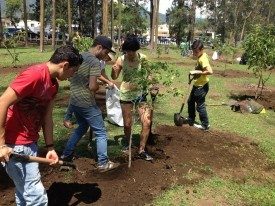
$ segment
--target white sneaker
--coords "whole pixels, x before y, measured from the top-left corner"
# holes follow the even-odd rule
[[[203,130],[208,131],[210,127],[210,125],[209,125],[206,127],[202,125],[198,124],[196,124],[194,123],[193,125],[195,128]]]
[[[119,163],[115,163],[111,161],[108,161],[106,164],[98,166],[99,173],[100,172],[106,172],[114,169],[118,167],[119,165]]]

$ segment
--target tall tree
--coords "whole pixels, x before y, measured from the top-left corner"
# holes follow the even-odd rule
[[[45,15],[44,10],[45,12],[44,7],[44,0],[40,0],[40,52],[43,52],[44,50],[44,19]]]
[[[21,11],[22,1],[20,0],[7,0],[6,3],[6,17],[10,19],[12,25],[16,28],[17,28],[16,24],[19,20],[19,18],[17,14]]]
[[[56,0],[52,0],[52,49],[55,50],[56,38]]]
[[[121,46],[121,20],[122,6],[121,0],[118,0],[118,45],[120,49]]]
[[[155,24],[155,29],[154,34],[155,32],[154,37],[155,35],[154,43],[154,47],[152,48],[156,49],[157,47],[158,37],[158,33],[159,17],[159,0],[155,0],[155,7],[154,5],[155,11],[154,10],[155,14],[155,19],[156,17]]]
[[[67,0],[67,4],[68,14],[68,28],[69,40],[72,35],[72,11],[71,6],[72,8],[71,2],[72,4],[71,0]]]
[[[108,0],[103,0],[102,3],[102,34],[104,35],[108,35]]]
[[[29,45],[28,44],[28,33],[27,18],[27,9],[26,0],[23,0],[23,13],[24,19],[23,17],[24,21],[25,33],[25,46]]]
[[[172,7],[168,9],[166,16],[168,24],[169,24],[169,29],[170,35],[171,35],[175,36],[176,40],[176,42],[179,46],[180,43],[186,35],[186,30],[189,23],[188,7],[185,5],[183,0],[174,0],[172,3]]]
[[[1,18],[0,23],[0,47],[1,45],[1,44],[3,40],[3,29],[2,18],[1,5],[1,1],[0,3],[0,20]]]

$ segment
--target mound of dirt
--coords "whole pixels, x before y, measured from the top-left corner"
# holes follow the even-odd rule
[[[163,191],[174,184],[178,184],[191,185],[199,181],[214,175],[224,176],[233,178],[237,181],[246,181],[244,178],[248,170],[259,171],[266,171],[271,169],[267,167],[267,159],[259,150],[256,143],[233,134],[215,131],[204,132],[188,126],[179,127],[163,125],[157,128],[154,135],[155,145],[149,147],[148,149],[155,159],[153,163],[134,158],[130,170],[127,166],[127,156],[120,158],[121,166],[115,170],[105,173],[99,173],[93,168],[94,160],[87,158],[79,158],[75,160],[78,170],[74,170],[67,172],[60,172],[58,168],[41,165],[42,182],[47,189],[50,205],[75,205],[83,203],[97,205],[143,205],[150,202]],[[0,168],[1,205],[11,205],[14,201],[13,193],[14,189],[4,172]],[[271,168],[272,171],[274,175],[274,168]]]

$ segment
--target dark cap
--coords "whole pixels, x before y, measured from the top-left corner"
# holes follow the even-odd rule
[[[113,50],[112,46],[112,42],[111,39],[105,36],[97,36],[94,41],[110,51],[114,53],[117,53]]]

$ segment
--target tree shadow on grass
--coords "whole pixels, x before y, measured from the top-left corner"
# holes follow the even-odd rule
[[[47,191],[47,193],[49,201],[49,206],[64,205],[69,205],[73,206],[78,205],[82,203],[89,204],[96,202],[101,196],[102,194],[101,189],[99,188],[97,183],[88,183],[84,184],[74,183],[70,183],[54,182]]]

